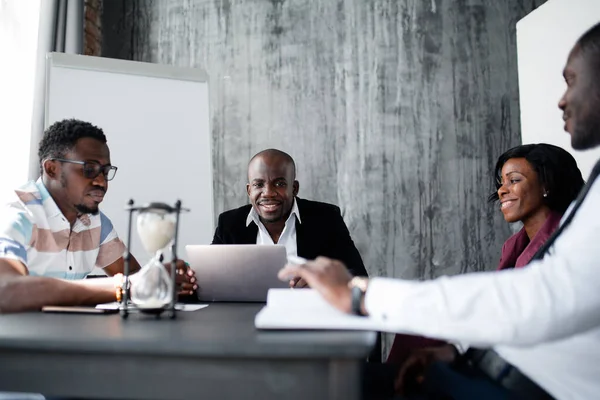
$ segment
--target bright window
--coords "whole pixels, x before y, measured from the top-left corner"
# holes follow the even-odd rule
[[[40,6],[40,0],[0,0],[0,136],[0,204],[4,204],[7,200],[8,191],[25,183],[28,176],[28,168],[34,88],[35,69]]]

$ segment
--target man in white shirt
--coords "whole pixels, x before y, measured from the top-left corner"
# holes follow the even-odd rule
[[[499,354],[491,364],[499,365],[498,359],[505,362],[500,371],[493,372],[482,363],[471,369],[472,373],[481,372],[489,384],[490,392],[484,398],[534,398],[526,394],[528,388],[512,387],[506,378],[521,374],[542,388],[537,399],[544,396],[543,390],[558,399],[596,399],[600,393],[600,246],[598,242],[600,235],[600,181],[594,181],[600,170],[599,161],[579,197],[563,219],[561,226],[543,249],[544,257],[531,263],[528,268],[497,272],[475,273],[452,277],[442,277],[428,282],[414,282],[383,278],[367,280],[351,279],[340,262],[323,258],[299,266],[289,265],[280,272],[280,278],[298,274],[333,305],[343,311],[367,315],[379,322],[383,331],[408,333],[467,343],[474,347],[494,349],[489,354]],[[580,38],[570,54],[563,74],[568,88],[559,103],[573,148],[582,150],[600,146],[600,23]],[[476,382],[464,370],[456,373],[451,383],[461,379],[465,382]],[[451,392],[441,392],[453,398],[478,398],[461,396]]]

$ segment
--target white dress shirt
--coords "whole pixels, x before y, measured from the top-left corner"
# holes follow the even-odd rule
[[[378,278],[371,279],[364,304],[370,315],[378,320],[385,331],[409,333],[467,343],[475,347],[493,347],[499,354],[558,399],[585,399],[600,398],[600,208],[600,177],[594,184],[568,227],[564,230],[543,260],[533,262],[526,268],[443,277],[427,282],[415,282]]]
[[[292,209],[283,229],[277,244],[285,246],[288,260],[292,257],[298,257],[297,251],[296,220],[301,223],[300,215],[296,199],[294,198]],[[261,222],[258,214],[252,206],[251,209],[246,220],[246,226],[249,226],[253,222],[258,226],[258,230],[256,244],[263,245],[274,245],[274,242],[263,223]]]

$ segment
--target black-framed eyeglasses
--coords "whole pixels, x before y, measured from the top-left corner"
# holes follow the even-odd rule
[[[78,164],[83,166],[83,176],[89,179],[94,179],[102,173],[107,181],[111,181],[115,176],[118,168],[109,164],[105,165],[102,165],[96,162],[92,162],[73,160],[57,158],[52,158],[51,160],[68,163]]]

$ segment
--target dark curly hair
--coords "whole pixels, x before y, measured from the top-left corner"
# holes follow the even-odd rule
[[[500,200],[497,191],[500,187],[502,166],[510,159],[517,158],[525,158],[537,174],[540,183],[545,189],[548,195],[544,199],[545,204],[552,210],[564,213],[572,201],[576,198],[584,183],[581,173],[573,156],[565,150],[555,145],[543,144],[531,144],[518,146],[510,149],[500,156],[495,166],[494,175],[497,190],[489,196],[488,201],[493,202]]]
[[[64,119],[53,124],[45,131],[42,139],[39,144],[38,154],[40,166],[40,174],[43,168],[42,164],[45,159],[52,158],[63,158],[69,151],[73,149],[79,139],[84,138],[93,138],[105,144],[107,141],[102,129],[99,128],[90,123],[75,119]]]

